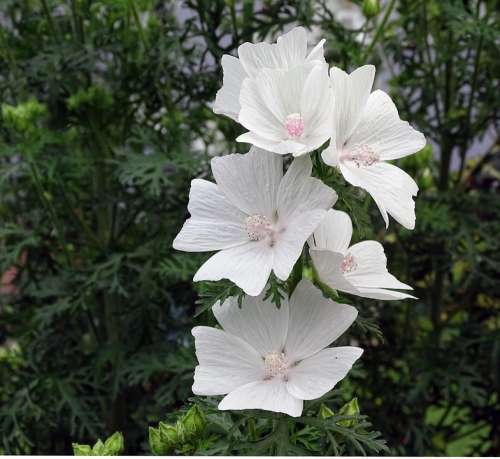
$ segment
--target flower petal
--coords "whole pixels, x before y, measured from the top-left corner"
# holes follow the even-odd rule
[[[225,278],[230,280],[244,290],[246,294],[253,296],[259,295],[264,288],[271,272],[273,256],[272,251],[267,241],[252,241],[240,246],[220,251],[207,260],[200,268],[195,275],[193,279],[195,282],[204,280],[213,281],[217,281]]]
[[[375,67],[372,65],[365,65],[348,74],[341,69],[333,67],[330,72],[334,94],[335,108],[334,131],[334,137],[337,149],[341,149],[358,124],[360,120],[369,97],[373,84],[375,73]]]
[[[328,76],[328,68],[326,64],[323,65],[316,65],[310,72],[306,80],[301,94],[300,111],[304,119],[305,132],[302,141],[308,145],[311,151],[318,148],[323,144],[331,137],[331,133],[334,111],[334,104],[333,93]]]
[[[383,246],[378,241],[362,241],[350,247],[349,251],[353,256],[357,266],[355,270],[346,274],[346,278],[354,285],[359,287],[386,288],[412,290],[412,287],[399,281],[392,275],[388,271],[386,266],[387,262]]]
[[[316,399],[322,396],[332,389],[341,380],[346,376],[354,363],[362,354],[363,350],[357,347],[337,347],[325,349],[310,357],[303,360],[296,366],[290,369],[288,376],[287,389],[294,397],[306,400],[311,400]]]
[[[290,315],[287,340],[285,346],[285,352],[290,362],[297,362],[318,352],[330,344],[345,332],[357,317],[357,310],[352,306],[336,303],[324,297],[320,291],[310,281],[303,279],[299,283],[290,299]]]
[[[256,147],[267,150],[280,155],[293,154],[295,157],[307,153],[304,145],[290,140],[279,140],[277,141],[268,139],[258,135],[254,132],[246,132],[237,137],[236,142],[249,143]]]
[[[358,125],[346,143],[346,148],[358,145],[368,145],[372,151],[376,153],[382,160],[391,160],[403,157],[414,153],[420,150],[425,146],[426,142],[424,135],[411,127],[408,122],[400,120],[397,109],[389,95],[380,90],[372,92],[369,98],[365,109]]]
[[[226,394],[234,389],[250,382],[262,379],[265,374],[262,358],[254,348],[241,339],[225,332],[211,327],[200,326],[193,328],[192,333],[195,338],[196,353],[199,363],[195,371],[193,392],[198,395],[219,395]]]
[[[305,157],[295,158],[287,171],[280,184],[278,194],[278,201],[279,217],[280,221],[285,223],[292,220],[296,215],[300,215],[310,210],[319,209],[327,210],[333,206],[337,199],[337,194],[334,190],[327,186],[320,180],[310,177],[312,169],[312,164],[309,156],[303,156]]]
[[[191,215],[172,244],[175,249],[194,252],[218,250],[232,247],[243,244],[248,241],[245,223],[246,215],[231,204],[213,183],[200,179],[193,179],[191,185],[188,208]]]
[[[247,75],[238,58],[228,55],[223,55],[221,61],[223,72],[223,84],[221,88],[217,93],[213,109],[214,113],[228,116],[237,122],[240,109],[239,97],[242,84]]]
[[[330,209],[325,216],[322,221],[308,241],[309,245],[312,249],[327,250],[340,253],[345,255],[349,246],[353,229],[351,220],[348,214],[344,212]]]
[[[313,262],[314,267],[321,281],[329,287],[333,289],[338,290],[358,295],[358,291],[346,278],[341,268],[342,263],[345,255],[327,250],[310,250],[310,254]]]
[[[326,41],[325,39],[321,39],[318,43],[309,53],[306,59],[306,62],[316,61],[319,63],[325,63],[324,53],[324,49],[323,48]]]
[[[304,211],[302,214],[296,214],[288,220],[286,226],[279,235],[273,248],[274,252],[273,269],[277,277],[282,280],[288,279],[295,263],[301,255],[304,244],[311,234],[324,218],[326,211],[322,209],[317,210]]]
[[[245,70],[251,77],[255,77],[261,68],[287,69],[292,68],[304,62],[307,50],[307,37],[306,30],[302,27],[297,27],[280,37],[279,37],[276,44],[262,43],[253,44],[251,43],[244,43],[238,49],[238,55]]]
[[[252,147],[247,154],[233,154],[212,159],[211,164],[213,174],[217,182],[219,189],[232,204],[242,211],[249,215],[263,215],[273,219],[277,204],[276,200],[280,183],[283,176],[282,158],[267,151]]]
[[[259,409],[270,411],[285,413],[296,418],[301,415],[303,408],[303,401],[294,397],[287,391],[285,383],[277,378],[269,380],[249,383],[230,392],[220,403],[218,407],[221,410]]]
[[[387,228],[389,214],[397,221],[407,229],[413,229],[415,225],[415,204],[412,197],[416,195],[418,191],[418,187],[414,180],[405,172],[392,164],[380,162],[367,166],[358,167],[350,161],[340,163],[340,169],[345,179],[354,186],[358,186],[365,189],[374,199],[383,217]]]
[[[249,343],[263,356],[273,352],[282,352],[285,343],[288,327],[289,312],[288,301],[283,301],[279,309],[271,301],[263,299],[263,295],[256,297],[245,296],[240,307],[237,298],[230,298],[221,305],[219,302],[214,305],[212,310],[217,320],[226,332],[239,337]]]

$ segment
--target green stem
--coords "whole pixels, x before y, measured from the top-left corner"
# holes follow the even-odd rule
[[[30,156],[29,163],[33,180],[43,206],[45,207],[51,217],[52,221],[57,233],[57,237],[63,251],[65,258],[66,263],[69,265],[71,264],[71,256],[69,252],[63,236],[62,226],[58,218],[54,208],[50,199],[47,198],[46,193],[41,182],[39,170],[35,160]]]
[[[276,430],[276,456],[286,456],[288,452],[290,443],[289,439],[289,435],[288,420],[286,415],[281,415],[278,419]]]
[[[378,26],[373,39],[364,55],[363,61],[367,60],[371,54],[375,45],[378,41],[383,32],[385,26],[388,20],[393,8],[395,4],[395,0],[391,0],[387,8],[383,18],[381,22]]]
[[[134,0],[129,0],[129,7],[132,13],[133,18],[135,23],[138,30],[139,36],[144,48],[146,48],[147,44],[144,32],[142,25],[140,21],[140,18],[135,5]]]

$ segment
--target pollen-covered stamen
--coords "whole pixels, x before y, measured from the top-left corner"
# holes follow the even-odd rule
[[[247,233],[250,240],[255,241],[259,241],[264,239],[267,237],[272,235],[273,231],[273,225],[271,221],[268,217],[261,215],[254,215],[247,217],[245,221]]]
[[[347,254],[344,258],[341,264],[341,269],[344,274],[347,273],[354,271],[357,267],[357,265],[354,258],[352,254]]]
[[[304,131],[304,119],[300,113],[292,113],[286,117],[285,122],[285,127],[290,138],[295,139],[299,139],[303,135]]]
[[[374,164],[380,160],[379,155],[368,145],[357,145],[352,147],[347,151],[343,151],[341,154],[340,159],[344,161],[353,161],[357,167],[364,166],[370,166]]]
[[[286,372],[289,366],[285,354],[282,352],[272,352],[274,353],[267,354],[264,358],[264,363],[265,379],[271,379],[277,376],[282,376],[286,377]]]

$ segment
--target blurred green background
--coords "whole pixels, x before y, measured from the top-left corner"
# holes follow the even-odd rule
[[[193,370],[196,364],[190,330],[193,325],[211,321],[208,311],[194,319],[198,295],[191,277],[207,255],[175,252],[170,244],[187,216],[188,185],[193,177],[211,178],[209,163],[211,156],[249,149],[233,141],[243,129],[231,120],[212,114],[211,106],[223,78],[219,59],[246,41],[272,40],[298,23],[310,29],[310,45],[325,37],[327,62],[349,70],[368,62],[378,66],[376,86],[391,93],[402,117],[425,134],[429,143],[423,151],[398,162],[421,187],[416,203],[417,225],[411,233],[392,221],[387,232],[373,200],[339,180],[338,194],[355,222],[355,239],[374,238],[384,243],[390,272],[414,287],[418,300],[397,302],[351,299],[361,312],[355,338],[366,351],[359,367],[342,384],[343,392],[357,396],[363,413],[368,414],[394,455],[500,455],[500,223],[499,88],[500,2],[489,0],[287,1],[33,0],[1,0],[0,5],[0,415],[0,453],[71,453],[72,441],[92,443],[120,430],[129,454],[147,453],[147,428],[182,407],[191,394]]]

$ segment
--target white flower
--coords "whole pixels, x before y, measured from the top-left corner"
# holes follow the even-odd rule
[[[253,147],[248,154],[234,154],[212,159],[211,165],[216,184],[200,179],[192,180],[188,209],[191,215],[174,241],[173,248],[192,252],[221,250],[202,265],[194,277],[194,281],[229,279],[243,289],[247,294],[255,296],[261,293],[272,270],[279,279],[286,280],[300,255],[305,242],[337,199],[335,191],[323,184],[320,180],[310,177],[312,166],[309,157],[295,159],[283,177],[283,157]]]
[[[418,186],[410,176],[397,167],[384,161],[397,159],[414,153],[422,149],[426,142],[425,137],[406,122],[400,120],[396,107],[390,98],[384,91],[378,90],[370,94],[376,70],[371,64],[359,68],[349,75],[337,68],[332,68],[330,73],[335,100],[334,131],[330,145],[322,154],[323,160],[329,165],[338,166],[345,179],[351,184],[365,189],[374,199],[388,227],[388,214],[392,215],[400,224],[409,229],[413,229],[415,225],[415,205],[412,197],[418,193]]]
[[[369,298],[387,300],[394,300],[416,297],[390,289],[412,290],[411,287],[399,281],[387,271],[386,265],[387,261],[382,244],[375,241],[362,241],[349,247],[352,234],[352,224],[350,218],[345,212],[338,211],[331,209],[308,241],[313,264],[321,281],[332,288],[359,296]]]
[[[326,142],[331,135],[331,128],[333,116],[333,92],[330,86],[327,64],[319,65],[297,67],[291,70],[262,69],[256,77],[244,79],[240,95],[241,110],[239,116],[239,122],[250,131],[241,135],[236,140],[240,142],[246,142],[279,154],[291,153],[295,156],[302,155],[318,148]]]
[[[257,409],[286,413],[296,417],[302,414],[303,400],[312,400],[320,397],[332,389],[348,372],[363,351],[355,346],[325,348],[343,334],[356,318],[357,312],[354,307],[337,303],[325,298],[308,280],[301,280],[288,302],[284,300],[279,310],[271,301],[264,301],[262,297],[245,297],[241,309],[236,298],[231,298],[222,304],[216,303],[213,307],[214,315],[224,330],[201,326],[194,328],[192,332],[195,338],[196,352],[199,363],[195,371],[193,393],[200,395],[226,395],[218,406],[222,410]]]
[[[238,58],[228,55],[224,55],[221,62],[224,74],[222,88],[218,91],[213,109],[216,114],[224,114],[237,121],[240,110],[239,96],[243,80],[248,77],[255,77],[262,68],[289,70],[305,64],[325,63],[323,52],[324,39],[319,42],[309,54],[307,54],[307,33],[303,27],[297,27],[277,39],[277,44],[261,43],[244,43],[238,49]]]

